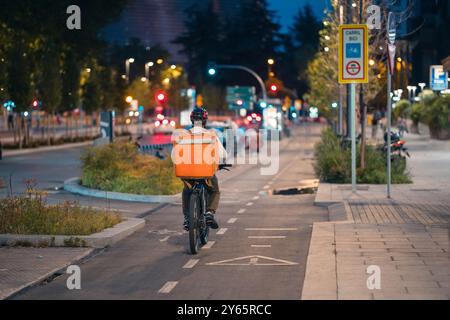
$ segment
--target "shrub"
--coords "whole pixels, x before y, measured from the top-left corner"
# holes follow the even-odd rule
[[[446,138],[446,134],[444,131],[450,128],[449,124],[450,108],[450,96],[441,96],[431,100],[425,105],[424,116],[424,120],[429,127],[430,131],[432,137],[437,138]]]
[[[340,140],[330,129],[326,129],[322,134],[322,138],[320,142],[315,145],[315,152],[316,162],[314,166],[316,175],[321,181],[333,183],[351,183],[351,150],[343,145]],[[374,146],[367,145],[365,150],[366,166],[364,170],[359,169],[357,173],[357,179],[358,183],[375,184],[381,184],[386,183],[386,158],[383,152],[378,150]],[[392,165],[392,183],[410,183],[411,180],[407,171],[406,163],[406,159],[396,159]],[[357,148],[357,159],[360,158],[359,148]]]
[[[182,182],[174,174],[173,165],[170,158],[162,160],[152,156],[140,154],[134,144],[130,142],[115,142],[115,143],[93,148],[89,148],[82,157],[82,184],[86,187],[109,191],[148,195],[155,194],[169,195],[177,193],[182,190]]]
[[[402,118],[406,118],[410,116],[411,112],[411,103],[407,100],[403,100],[405,99],[401,100],[395,104],[395,108],[393,111],[393,119],[396,120],[401,117]]]
[[[90,208],[82,207],[74,202],[64,202],[63,204],[49,205],[40,197],[27,196],[25,197],[11,197],[4,199],[0,202],[0,234],[32,234],[55,235],[88,235],[99,232],[105,229],[113,226],[122,220],[119,214],[106,211],[97,210]]]
[[[424,113],[424,104],[422,103],[417,103],[412,105],[410,117],[414,125],[418,126],[420,121],[422,121]]]

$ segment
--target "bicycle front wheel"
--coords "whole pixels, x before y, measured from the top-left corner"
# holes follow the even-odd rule
[[[199,224],[198,220],[200,207],[199,204],[199,196],[197,192],[192,192],[190,199],[189,222],[189,248],[191,254],[197,254],[199,250],[200,245],[199,236]]]

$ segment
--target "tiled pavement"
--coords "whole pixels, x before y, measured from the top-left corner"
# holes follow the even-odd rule
[[[306,275],[301,299],[450,299],[450,160],[450,146],[448,142],[428,141],[417,136],[412,138],[411,146],[414,152],[410,165],[414,181],[413,185],[393,186],[393,200],[386,200],[385,186],[361,186],[356,195],[351,194],[351,189],[347,186],[327,184],[320,184],[316,200],[322,204],[343,203],[339,212],[339,206],[329,207],[331,220],[344,220],[314,224],[307,264]],[[367,280],[372,277],[372,266],[379,267],[380,275],[380,288],[372,288]]]
[[[20,247],[14,248],[4,247],[0,247],[0,300],[5,298],[21,289],[30,285],[44,280],[55,272],[68,266],[73,261],[77,261],[90,254],[93,249],[85,248],[24,248]]]

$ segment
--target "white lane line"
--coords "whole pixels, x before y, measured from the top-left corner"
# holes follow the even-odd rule
[[[230,218],[227,223],[232,224],[236,222],[237,220],[237,218]]]
[[[160,242],[165,242],[171,237],[167,236],[164,238],[160,239]]]
[[[253,202],[249,202],[245,205],[250,206],[254,205],[253,204]]]
[[[256,248],[270,248],[273,246],[269,245],[251,245],[251,247]]]
[[[244,208],[242,209],[241,209],[238,211],[236,212],[239,214],[241,214],[245,212],[247,210]]]
[[[202,247],[202,249],[210,249],[215,243],[215,241],[209,241],[207,244]]]
[[[229,229],[226,228],[222,228],[218,230],[216,234],[218,235],[222,235]]]
[[[266,185],[262,188],[265,189],[269,189],[271,187],[268,185]]]
[[[160,289],[159,289],[158,293],[168,294],[169,293],[173,290],[178,283],[178,281],[169,281]]]
[[[185,269],[190,269],[194,267],[199,261],[199,259],[191,259],[182,267]]]
[[[286,238],[286,236],[248,236],[249,239],[282,239]]]
[[[258,200],[259,198],[259,196],[255,196],[255,198],[254,196],[252,200]]]
[[[296,231],[299,229],[295,228],[245,228],[246,231]]]

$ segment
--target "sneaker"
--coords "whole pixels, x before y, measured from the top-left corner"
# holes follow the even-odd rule
[[[215,218],[214,213],[208,211],[205,215],[207,225],[211,228],[214,229],[218,229],[219,227],[219,226]]]
[[[184,216],[184,218],[183,227],[185,231],[189,231],[189,218],[186,216]]]

